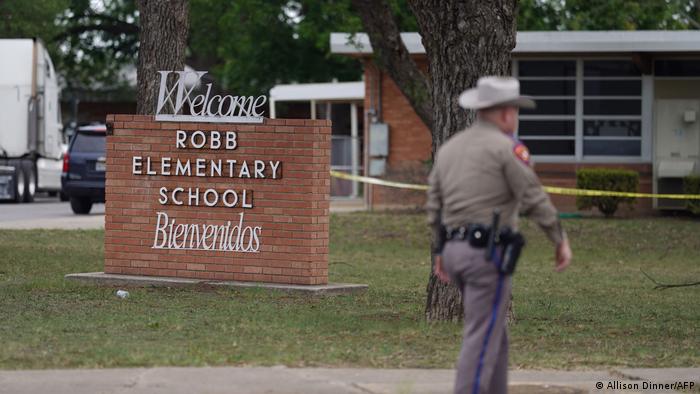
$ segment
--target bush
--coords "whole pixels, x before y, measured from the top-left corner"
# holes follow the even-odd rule
[[[694,176],[688,176],[684,178],[684,193],[687,194],[700,195],[700,176],[696,175]],[[694,199],[692,200],[688,200],[687,207],[692,213],[697,215],[700,214],[700,200]]]
[[[597,169],[581,169],[577,171],[577,188],[582,189],[626,192],[637,192],[639,181],[639,174],[634,171],[615,169],[595,168]],[[578,209],[589,209],[595,207],[607,217],[612,217],[617,210],[619,204],[624,203],[632,207],[636,199],[632,197],[592,196],[577,196],[576,204]]]

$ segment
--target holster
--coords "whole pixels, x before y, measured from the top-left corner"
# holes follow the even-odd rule
[[[438,255],[442,253],[445,244],[447,240],[447,231],[445,225],[439,224],[435,232],[432,246],[433,248],[432,253]]]
[[[522,250],[526,244],[526,240],[521,233],[512,231],[509,228],[500,233],[499,238],[499,242],[498,244],[501,254],[499,269],[500,272],[507,275],[512,275],[514,272]]]
[[[446,232],[443,226],[437,234],[434,252],[440,254],[446,240],[462,240],[467,241],[472,247],[480,249],[485,248],[489,261],[495,261],[499,268],[499,272],[509,275],[513,274],[522,250],[526,243],[525,238],[518,232],[513,231],[509,228],[502,228],[492,238],[492,231],[490,227],[482,224],[468,224]]]

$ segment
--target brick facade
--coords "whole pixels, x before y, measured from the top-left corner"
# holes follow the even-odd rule
[[[387,161],[386,179],[411,183],[426,184],[430,165],[432,140],[429,129],[414,112],[408,101],[391,78],[378,70],[375,64],[369,59],[364,59],[365,109],[377,108],[382,121],[389,125],[389,154]],[[580,168],[593,168],[598,167],[627,169],[639,172],[640,176],[639,192],[652,193],[653,168],[651,163],[630,164],[612,163],[589,164],[579,163],[536,163],[535,169],[544,185],[574,188],[576,184],[576,170]],[[406,190],[377,186],[368,187],[367,202],[373,209],[394,208],[421,208],[425,201],[425,192]],[[575,196],[551,195],[552,201],[561,212],[577,212]],[[620,207],[621,214],[648,214],[653,211],[651,199],[638,199],[633,211],[624,206]],[[425,61],[416,57],[419,66],[425,69]],[[367,128],[370,122],[365,122]]]
[[[631,170],[639,173],[639,187],[638,191],[642,193],[652,193],[652,189],[653,169],[651,164],[630,164],[608,163],[585,164],[579,163],[536,163],[535,169],[542,183],[547,186],[574,188],[576,187],[576,170],[582,168],[610,168]],[[630,215],[649,214],[653,212],[652,204],[652,200],[647,198],[637,199],[633,209],[629,209],[625,204],[619,206],[619,215]],[[552,194],[550,196],[555,206],[562,212],[576,212],[576,198],[572,196],[556,195]]]
[[[381,120],[389,125],[389,154],[387,160],[387,166],[386,179],[414,183],[424,183],[429,166],[429,161],[431,157],[432,143],[430,131],[414,111],[408,101],[391,78],[384,73],[379,71],[372,61],[366,59],[364,63],[365,98],[364,109],[372,108],[372,103],[381,103],[380,114]],[[418,206],[423,204],[424,194],[415,192],[389,188],[372,186],[368,188],[368,202],[372,207]],[[425,62],[419,62],[419,66],[425,68]],[[365,122],[367,128],[370,122]]]
[[[126,115],[109,115],[106,120],[111,126],[106,145],[105,273],[298,284],[326,284],[328,280],[328,254],[330,170],[330,121],[320,120],[265,119],[264,124],[225,124],[154,122],[152,116]],[[203,237],[207,232],[207,225],[212,225],[210,236],[217,232],[219,240],[241,236],[241,245],[250,240],[255,227],[259,227],[259,251],[182,249],[153,248],[160,242],[157,230],[159,212],[167,213],[169,221],[176,220],[171,238],[176,239],[179,224],[201,225]],[[240,194],[245,189],[253,208],[226,207],[220,199],[213,207],[205,206],[203,197],[199,205],[175,205],[170,198],[164,205],[160,203],[162,186],[169,192],[178,187],[184,188],[175,201],[189,201],[188,188],[213,189],[220,193],[231,188]],[[209,139],[212,130],[237,132],[237,147],[232,150],[185,147],[176,148],[176,130],[184,130],[189,135],[200,129]],[[236,160],[240,169],[244,161],[280,162],[278,179],[273,179],[271,166],[260,172],[265,179],[230,177],[226,169],[223,176],[210,176],[211,160]],[[189,160],[206,159],[205,177],[181,175],[146,175],[146,157],[151,157],[152,168],[161,170],[161,158]],[[143,174],[134,175],[134,156],[143,157],[139,169]],[[243,219],[243,228],[250,231],[234,230]],[[234,205],[233,195],[228,193],[228,204]],[[211,245],[225,245],[209,237]],[[188,233],[184,233],[182,245],[186,246]],[[208,202],[215,201],[211,192]],[[224,234],[224,227],[231,222]]]

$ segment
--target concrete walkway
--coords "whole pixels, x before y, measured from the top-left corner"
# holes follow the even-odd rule
[[[6,202],[0,202],[0,229],[104,229],[104,204],[94,204],[89,215],[77,215],[73,213],[68,202],[60,202],[57,196],[53,198],[40,196],[32,203],[17,204]]]
[[[450,393],[454,374],[452,370],[424,369],[350,369],[263,367],[209,367],[205,368],[146,368],[124,369],[70,370],[0,371],[0,394],[52,393],[57,394],[215,394],[221,393],[270,394],[294,393],[307,394],[325,393],[336,394],[410,393],[433,394]],[[700,368],[678,369],[617,369],[594,371],[534,371],[522,370],[512,371],[510,375],[510,394],[541,393],[669,393],[678,392],[671,389],[661,390],[645,389],[645,383],[695,382],[690,392],[697,392],[700,378]],[[596,389],[597,384],[603,384],[603,389]]]

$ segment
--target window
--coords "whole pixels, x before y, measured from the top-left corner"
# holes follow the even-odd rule
[[[355,175],[359,175],[362,170],[363,156],[362,152],[363,144],[361,133],[364,127],[363,120],[364,114],[363,107],[356,102],[340,102],[320,101],[315,103],[316,119],[328,119],[332,120],[331,145],[331,169],[337,171]],[[359,182],[333,178],[331,182],[331,194],[332,198],[341,197],[357,197],[362,195],[362,186]]]
[[[105,151],[106,134],[88,133],[79,132],[75,135],[73,144],[71,148],[71,152],[95,152],[99,153]]]
[[[630,157],[642,157],[642,72],[631,59],[597,59],[585,60],[568,59],[564,60],[519,60],[515,68],[521,83],[521,93],[535,97],[537,108],[533,110],[521,110],[518,136],[529,148],[533,155],[554,157],[589,158],[613,156]]]
[[[588,60],[584,62],[584,77],[638,77],[642,75],[639,69],[634,63],[629,60]]]
[[[642,103],[641,95],[642,89],[641,73],[638,67],[630,60],[583,60],[583,156],[641,156],[641,125]]]
[[[521,92],[526,95],[532,95],[537,101],[537,108],[532,110],[521,109],[518,135],[534,155],[575,156],[576,80],[576,61],[533,60],[531,61],[519,61],[518,66],[518,72],[521,83]]]
[[[519,75],[522,77],[548,77],[553,76],[572,77],[576,76],[576,61],[563,61],[541,60],[531,60],[529,61],[523,61],[519,62]]]
[[[662,59],[654,61],[654,72],[655,76],[666,77],[696,77],[700,76],[700,60],[696,59]]]

